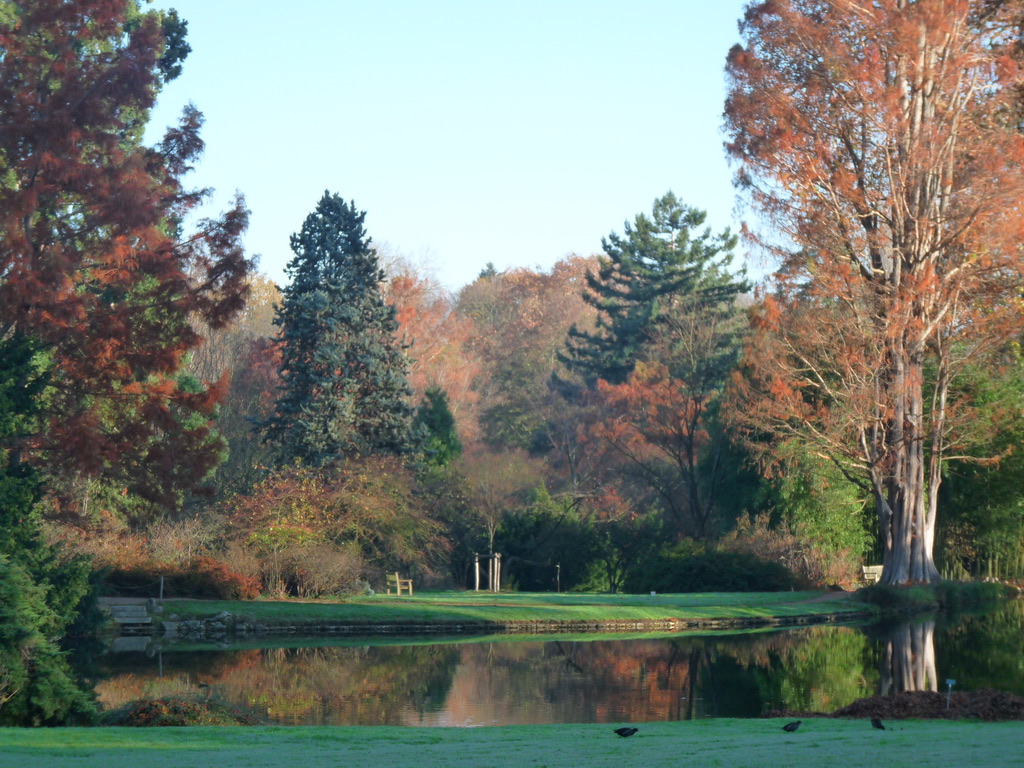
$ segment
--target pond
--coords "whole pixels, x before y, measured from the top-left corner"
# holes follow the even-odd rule
[[[986,614],[870,627],[820,626],[778,631],[735,633],[557,639],[515,636],[389,641],[375,639],[288,639],[289,647],[259,647],[194,650],[152,645],[144,651],[108,653],[96,660],[96,692],[102,705],[109,709],[143,696],[190,693],[217,697],[285,725],[382,725],[445,726],[672,721],[712,717],[754,717],[778,709],[830,712],[868,695],[907,690],[946,690],[946,679],[955,679],[956,690],[995,688],[1024,696],[1024,602],[1014,601]]]

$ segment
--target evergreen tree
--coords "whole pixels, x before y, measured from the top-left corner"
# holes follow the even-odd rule
[[[683,204],[671,191],[654,202],[652,217],[638,214],[633,225],[626,221],[624,236],[613,233],[601,241],[605,254],[597,274],[589,273],[583,299],[600,312],[594,331],[579,330],[575,325],[569,332],[566,352],[559,356],[561,361],[591,384],[602,378],[612,384],[623,384],[632,371],[644,345],[651,340],[660,324],[677,310],[717,307],[731,304],[737,295],[748,289],[746,282],[728,272],[737,238],[727,231],[713,236],[709,228],[699,232],[707,213]]]
[[[449,407],[447,395],[440,387],[432,387],[426,391],[423,401],[416,410],[415,425],[417,432],[422,435],[423,449],[429,463],[439,466],[445,466],[462,453],[462,445],[456,430],[456,423]]]
[[[294,256],[286,271],[293,281],[285,289],[274,322],[281,327],[282,358],[280,392],[272,416],[263,426],[267,440],[277,444],[284,462],[298,459],[317,466],[344,456],[401,453],[407,448],[412,416],[405,350],[396,337],[398,326],[394,307],[384,302],[380,287],[385,276],[364,226],[365,214],[337,195],[326,192],[314,211],[307,217],[300,232],[290,240]]]

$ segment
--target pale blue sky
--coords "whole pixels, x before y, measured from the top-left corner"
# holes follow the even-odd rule
[[[216,188],[216,204],[223,207],[236,189],[244,193],[252,213],[246,248],[260,255],[260,269],[281,282],[291,253],[288,240],[327,189],[367,210],[366,226],[373,240],[426,265],[451,289],[467,284],[491,261],[500,269],[518,266],[546,269],[567,253],[600,253],[600,240],[671,189],[688,203],[708,211],[708,222],[715,230],[738,225],[721,130],[725,54],[735,41],[744,0],[293,0],[156,0],[156,7],[175,7],[189,25],[190,54],[181,77],[164,88],[148,134],[153,141],[190,100],[205,114],[206,152],[191,183]]]

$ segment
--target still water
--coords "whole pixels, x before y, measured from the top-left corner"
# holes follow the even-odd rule
[[[946,679],[954,679],[957,691],[991,687],[1024,696],[1024,602],[1015,601],[986,614],[875,627],[824,626],[779,631],[712,635],[680,634],[623,639],[565,640],[506,636],[484,640],[436,639],[380,644],[380,639],[338,642],[314,638],[299,646],[187,651],[153,646],[143,651],[104,654],[98,666],[97,694],[104,707],[115,707],[138,697],[188,693],[215,696],[286,725],[368,725],[465,726],[554,723],[648,722],[717,717],[754,717],[775,709],[831,712],[862,697],[902,690],[946,690]]]

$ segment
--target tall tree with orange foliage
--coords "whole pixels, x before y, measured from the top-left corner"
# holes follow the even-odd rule
[[[720,519],[719,498],[725,484],[736,479],[728,476],[727,441],[718,418],[720,396],[737,360],[743,317],[734,303],[706,306],[700,300],[684,302],[661,320],[629,376],[621,385],[599,380],[596,389],[606,416],[589,428],[593,435],[609,445],[619,457],[618,471],[639,481],[639,485],[654,493],[654,502],[663,512],[676,535],[703,539],[716,533]]]
[[[749,4],[740,28],[745,41],[730,52],[727,67],[730,89],[725,112],[729,153],[738,165],[737,184],[749,193],[775,239],[759,241],[783,259],[772,290],[754,314],[756,333],[746,354],[746,376],[737,382],[739,426],[751,435],[801,439],[832,461],[873,496],[884,550],[885,584],[937,581],[933,550],[943,462],[962,450],[979,425],[971,423],[971,403],[951,386],[966,363],[981,364],[1020,329],[1021,245],[1024,240],[1024,138],[1019,131],[1017,101],[1024,80],[1019,63],[1021,1],[881,0],[869,4],[838,0],[772,0]]]
[[[176,376],[185,353],[201,341],[189,318],[197,315],[216,327],[243,307],[250,264],[240,246],[248,214],[240,199],[221,219],[200,221],[194,233],[180,238],[177,225],[203,201],[206,192],[185,190],[181,180],[204,147],[198,135],[203,117],[192,106],[156,149],[141,146],[141,133],[162,83],[176,75],[185,52],[184,25],[172,14],[140,11],[136,0],[33,0],[0,7],[0,302],[0,337],[20,335],[40,343],[53,374],[43,405],[43,429],[11,456],[43,463],[60,474],[107,475],[148,497],[171,504],[177,488],[199,484],[215,463],[222,446],[207,426],[215,405],[215,390],[180,386]]]
[[[395,306],[399,337],[405,340],[409,361],[409,382],[415,402],[422,404],[428,401],[427,393],[436,390],[444,393],[449,409],[456,420],[460,434],[470,439],[476,437],[475,407],[479,397],[472,387],[481,370],[481,362],[478,355],[470,349],[474,332],[473,320],[455,312],[455,301],[450,292],[428,274],[423,273],[407,260],[392,256],[385,261],[384,267],[389,279],[384,287],[385,299]]]
[[[573,324],[592,325],[595,312],[582,299],[582,286],[588,272],[596,266],[593,259],[570,255],[556,263],[548,273],[523,268],[492,274],[486,272],[460,292],[457,305],[458,314],[472,321],[476,331],[469,348],[482,359],[483,375],[476,381],[481,403],[481,424],[485,439],[490,445],[538,449],[547,447],[548,437],[544,434],[548,417],[562,405],[550,391],[549,383],[568,330]]]

